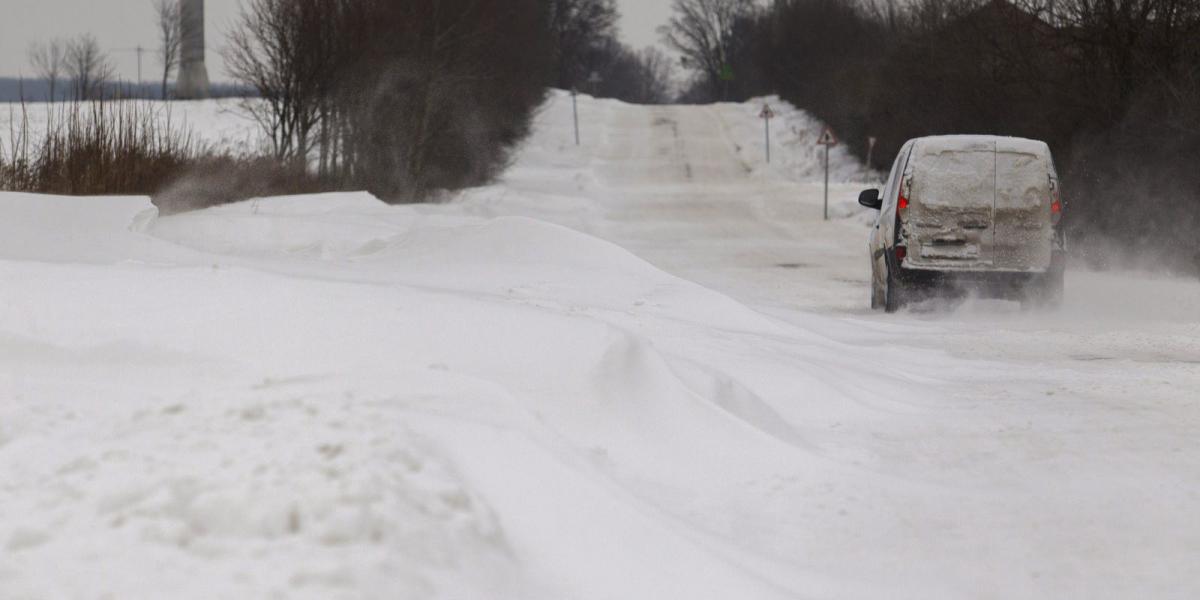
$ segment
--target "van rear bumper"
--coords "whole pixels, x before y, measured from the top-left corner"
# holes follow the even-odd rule
[[[1050,267],[1043,271],[1019,271],[984,269],[928,269],[901,267],[897,273],[897,278],[902,285],[915,291],[926,290],[953,293],[975,293],[989,297],[1012,299],[1021,299],[1030,288],[1041,286],[1053,280],[1061,277],[1065,264],[1065,253],[1056,251],[1053,255]]]

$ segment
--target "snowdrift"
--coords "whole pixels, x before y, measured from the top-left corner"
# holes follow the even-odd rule
[[[451,218],[383,205],[367,195],[273,198],[156,220],[144,198],[65,199],[0,194],[13,215],[4,226],[24,237],[2,248],[8,289],[22,307],[3,321],[3,352],[21,375],[19,400],[0,413],[4,487],[18,492],[5,501],[0,530],[2,588],[32,593],[52,588],[65,598],[98,592],[128,597],[168,589],[173,597],[260,596],[286,589],[291,597],[320,597],[353,590],[354,596],[467,597],[562,597],[638,596],[651,588],[694,598],[774,593],[655,515],[656,490],[713,488],[713,473],[751,473],[765,469],[758,457],[775,453],[809,453],[802,436],[766,401],[698,352],[684,358],[681,348],[703,346],[715,322],[724,336],[773,335],[782,325],[713,292],[661,272],[616,245],[529,218]],[[727,483],[718,481],[708,501],[720,501]],[[654,556],[676,556],[666,570],[654,565]]]
[[[140,234],[157,218],[157,210],[147,197],[82,198],[13,193],[0,193],[0,240],[0,258],[7,260],[66,262],[110,263],[129,259],[155,245],[152,239]]]

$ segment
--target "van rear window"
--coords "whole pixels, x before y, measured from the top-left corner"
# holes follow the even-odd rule
[[[934,153],[924,153],[914,165],[912,184],[912,202],[928,206],[992,206],[994,199],[995,175],[995,153],[990,147],[985,150],[969,150],[947,149]]]

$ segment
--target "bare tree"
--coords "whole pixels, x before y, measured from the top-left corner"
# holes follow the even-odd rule
[[[671,92],[674,69],[674,63],[663,51],[656,47],[651,46],[645,48],[636,55],[641,68],[639,72],[640,80],[639,93],[645,103],[662,103],[667,101]]]
[[[659,32],[667,45],[682,54],[690,68],[695,69],[714,91],[719,90],[723,99],[727,96],[730,81],[734,75],[731,70],[736,44],[735,27],[740,19],[754,11],[754,0],[673,0],[672,6],[674,14],[667,25],[659,28]]]
[[[30,64],[37,75],[47,81],[49,85],[49,97],[51,102],[56,101],[57,85],[65,67],[66,59],[66,43],[60,39],[54,39],[48,42],[42,43],[36,42],[30,45],[28,52],[28,57]]]
[[[565,89],[571,88],[587,77],[590,67],[584,64],[591,52],[604,45],[608,39],[615,38],[615,27],[619,16],[615,4],[615,0],[548,0],[550,30],[553,41],[556,66],[554,86]]]
[[[69,77],[73,98],[77,101],[99,98],[102,94],[104,85],[112,78],[114,68],[109,58],[101,49],[94,35],[90,34],[83,34],[67,42],[66,50],[66,61],[65,70]]]
[[[254,88],[262,100],[246,104],[250,113],[270,139],[276,159],[304,164],[317,141],[313,134],[320,123],[329,89],[335,75],[336,61],[332,47],[339,37],[335,29],[340,20],[340,4],[335,0],[253,0],[243,6],[241,17],[230,33],[224,54],[230,73],[238,80]]]
[[[636,104],[661,104],[669,100],[673,63],[660,49],[649,47],[640,52],[635,52],[614,38],[608,38],[603,45],[591,50],[584,64],[601,76],[599,83],[589,90],[598,97],[613,98]]]
[[[260,99],[248,107],[274,146],[276,157],[299,169],[316,167],[318,176],[337,184],[367,190],[388,201],[419,201],[438,191],[485,183],[505,166],[514,145],[528,133],[534,111],[543,99],[552,59],[547,0],[403,0],[248,0],[229,38],[224,57],[232,76],[259,92]]]
[[[160,45],[158,52],[159,59],[163,69],[161,89],[161,97],[166,100],[168,96],[168,84],[171,74],[179,64],[180,56],[181,37],[180,4],[179,0],[153,0]]]

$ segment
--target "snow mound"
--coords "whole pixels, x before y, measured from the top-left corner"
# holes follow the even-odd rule
[[[276,216],[299,216],[328,215],[347,212],[362,213],[387,212],[388,205],[367,192],[336,192],[338,193],[310,194],[258,198],[236,203],[210,208],[208,212],[216,214],[243,214],[248,208],[252,214]]]
[[[828,126],[807,112],[796,107],[776,95],[752,99],[744,103],[722,105],[723,113],[727,115],[731,135],[735,140],[739,154],[760,173],[765,172],[792,181],[815,183],[823,181],[825,149],[816,143]],[[848,149],[843,141],[830,149],[830,183],[854,183],[880,180],[882,176],[867,169]],[[770,165],[766,163],[764,125],[760,115],[764,105],[769,105],[776,116],[771,122],[771,138],[772,148]]]
[[[0,212],[5,216],[0,221],[0,259],[57,262],[110,263],[128,259],[144,252],[154,240],[142,234],[157,215],[157,210],[147,197],[74,197],[41,195],[22,193],[0,193]]]
[[[663,273],[619,246],[532,218],[455,218],[384,205],[363,194],[339,197],[270,199],[162,218],[145,226],[157,239],[127,230],[141,203],[133,201],[79,232],[101,241],[133,236],[185,257],[162,269],[138,262],[103,269],[87,265],[3,266],[22,305],[4,324],[0,352],[22,375],[15,388],[38,405],[0,406],[1,488],[19,490],[2,508],[23,518],[0,521],[0,581],[6,590],[38,592],[53,584],[61,595],[145,596],[148,590],[169,590],[172,597],[563,597],[631,597],[653,588],[679,598],[727,597],[755,587],[740,569],[654,514],[662,490],[713,490],[714,503],[730,493],[713,472],[749,474],[769,468],[760,457],[804,448],[803,437],[769,402],[707,361],[680,355],[700,329],[721,338],[778,330],[778,324],[719,294]],[[110,259],[143,259],[147,250],[115,245]],[[655,567],[654,556],[676,556],[669,570]],[[620,582],[603,577],[609,567],[628,576]],[[614,544],[632,541],[638,547],[614,553]]]
[[[301,381],[265,380],[252,387],[215,393],[193,393],[164,402],[131,386],[119,408],[74,404],[81,420],[57,421],[15,437],[5,448],[6,484],[41,491],[11,498],[4,508],[24,517],[0,523],[0,546],[20,575],[0,578],[8,593],[26,587],[37,598],[53,587],[57,597],[140,597],[170,589],[173,597],[242,597],[284,593],[293,598],[323,598],[341,594],[416,598],[461,586],[440,573],[470,570],[486,581],[490,570],[512,569],[510,550],[493,511],[465,481],[439,447],[407,426],[400,406],[377,398],[356,398],[333,386],[304,386]],[[38,386],[36,392],[53,398],[55,386]],[[54,487],[37,486],[49,476],[56,480]]]
[[[526,217],[479,218],[441,215],[423,208],[386,205],[365,194],[347,194],[344,198],[333,196],[279,198],[257,203],[253,201],[158,219],[150,229],[153,236],[250,266],[327,277],[415,285],[503,296],[519,302],[555,302],[565,310],[584,306],[624,311],[645,310],[703,322],[716,318],[728,328],[773,332],[778,324],[728,298],[665,273],[617,245],[565,227]]]

